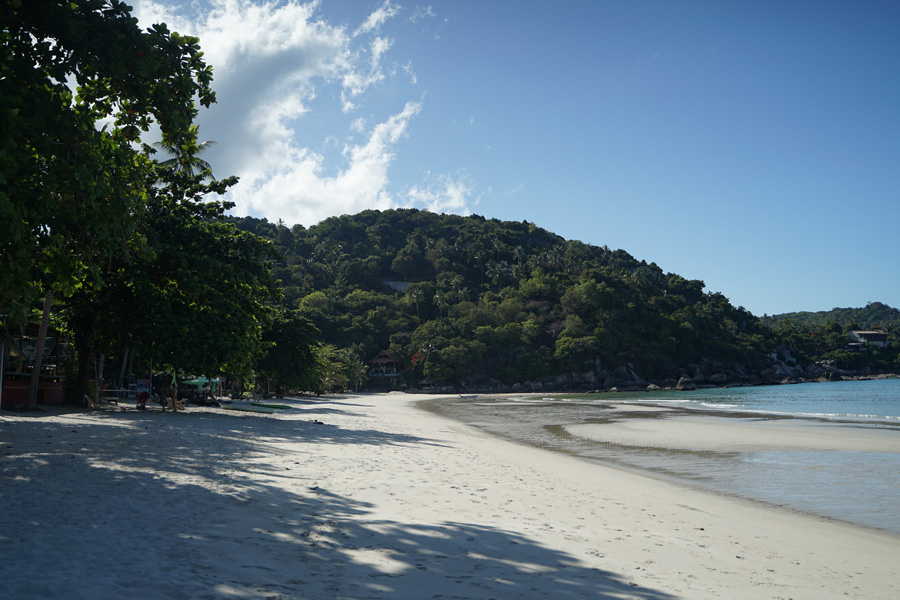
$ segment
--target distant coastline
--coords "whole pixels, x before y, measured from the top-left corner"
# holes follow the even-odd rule
[[[430,386],[426,388],[411,388],[402,391],[410,393],[432,394],[436,393],[449,394],[505,394],[526,393],[530,394],[555,393],[612,394],[626,392],[691,391],[710,389],[720,389],[790,385],[805,383],[830,383],[844,381],[863,381],[893,379],[900,379],[900,373],[893,372],[856,374],[851,372],[835,370],[816,377],[786,377],[780,380],[750,382],[742,381],[733,381],[719,384],[701,383],[686,378],[672,384],[670,379],[664,386],[642,380],[606,388],[568,385],[565,376],[549,378],[540,382],[529,382],[507,386],[501,384],[464,386]]]

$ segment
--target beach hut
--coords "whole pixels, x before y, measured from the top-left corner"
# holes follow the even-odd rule
[[[371,368],[370,375],[377,377],[395,377],[399,375],[399,363],[383,349],[377,356],[370,361]]]
[[[7,408],[25,404],[36,356],[36,341],[38,333],[38,325],[30,322],[23,330],[6,330],[0,343],[0,407]],[[57,404],[63,402],[63,366],[68,350],[68,342],[51,327],[47,333],[42,356],[37,395],[38,404]]]

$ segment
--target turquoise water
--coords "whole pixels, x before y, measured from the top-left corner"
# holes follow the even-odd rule
[[[601,400],[671,402],[687,407],[734,411],[746,411],[834,420],[871,421],[900,424],[900,378],[883,380],[851,381],[789,385],[706,389],[688,392],[657,392],[653,393],[599,394],[594,396]]]
[[[489,398],[440,402],[432,410],[514,440],[662,478],[791,509],[900,534],[900,380],[873,380],[704,390],[690,392],[615,393],[545,397]],[[878,429],[897,435],[897,443],[880,452],[799,449],[737,452],[672,452],[639,447],[620,447],[568,434],[569,425],[591,424],[602,428],[604,422],[624,418],[665,418],[670,413],[630,411],[615,406],[632,403],[669,407],[677,415],[686,410],[732,418],[745,418],[749,415],[795,418],[838,437],[842,431]]]

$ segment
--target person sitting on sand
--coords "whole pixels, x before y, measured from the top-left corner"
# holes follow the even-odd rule
[[[137,405],[136,409],[139,411],[146,411],[146,403],[149,398],[149,393],[145,391],[139,395],[137,401]]]

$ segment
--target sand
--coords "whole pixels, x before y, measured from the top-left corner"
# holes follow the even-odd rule
[[[853,427],[843,423],[824,424],[813,420],[758,418],[739,418],[724,412],[722,416],[696,416],[687,411],[668,413],[666,419],[625,419],[601,425],[588,424],[568,426],[564,428],[571,434],[580,437],[629,447],[677,450],[700,450],[718,452],[750,452],[784,450],[808,450],[860,452],[883,452],[900,453],[900,433],[895,429],[881,429],[863,424]],[[624,405],[623,409],[635,413],[634,407]]]
[[[900,537],[657,480],[556,453],[515,444],[413,407],[419,396],[386,394],[284,400],[295,408],[268,415],[190,407],[185,413],[47,410],[35,416],[0,412],[0,598],[346,599],[687,598],[900,598]],[[702,439],[705,426],[695,424],[689,439]],[[630,430],[631,441],[645,434]]]

